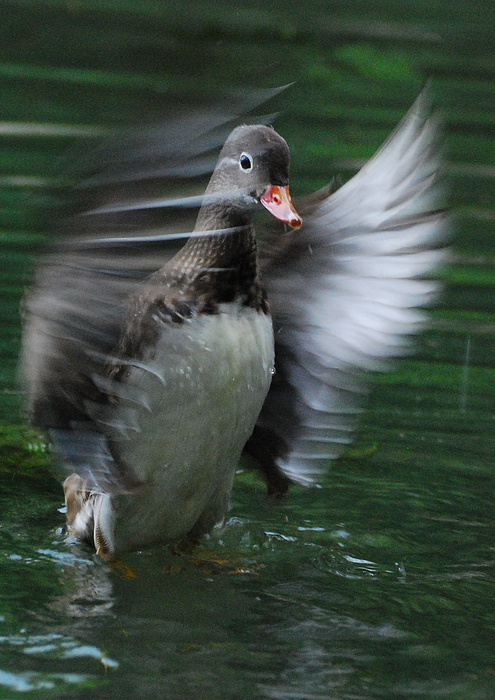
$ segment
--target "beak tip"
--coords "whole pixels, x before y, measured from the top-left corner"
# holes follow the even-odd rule
[[[282,186],[270,185],[260,199],[261,204],[277,218],[285,223],[294,229],[298,229],[302,224],[302,219],[293,206],[290,196],[288,186]]]

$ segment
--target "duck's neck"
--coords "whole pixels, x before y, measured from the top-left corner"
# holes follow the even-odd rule
[[[190,297],[208,299],[215,303],[231,302],[238,298],[244,305],[265,308],[264,294],[258,280],[257,251],[255,234],[250,213],[238,212],[236,208],[209,202],[200,210],[193,234],[184,247],[164,269],[169,285],[186,292]]]
[[[222,304],[235,302],[241,307],[253,308],[262,313],[269,314],[265,293],[258,280],[256,240],[253,227],[250,223],[234,228],[200,231],[198,227],[202,219],[198,217],[198,223],[193,234],[180,252],[152,277],[148,285],[132,298],[130,305],[129,318],[120,342],[119,352],[125,357],[141,357],[145,347],[152,346],[157,342],[157,317],[179,324],[198,314],[218,314]],[[127,375],[124,368],[113,375],[120,380]]]
[[[254,208],[247,206],[247,202],[242,199],[241,195],[235,197],[231,192],[231,196],[223,196],[217,191],[215,182],[211,182],[205,193],[205,200],[199,212],[194,231],[201,232],[232,228],[251,226]]]

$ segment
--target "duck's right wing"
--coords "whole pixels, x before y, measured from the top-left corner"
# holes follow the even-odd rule
[[[418,309],[434,299],[438,286],[427,277],[442,259],[443,213],[436,210],[438,195],[437,179],[438,165],[436,119],[428,114],[427,96],[422,94],[391,137],[359,173],[337,191],[317,193],[298,209],[303,217],[302,229],[287,235],[285,244],[265,261],[263,273],[273,314],[276,344],[276,373],[248,451],[266,463],[265,468],[274,479],[286,477],[303,484],[315,483],[329,464],[350,440],[364,402],[370,371],[386,369],[390,357],[403,354],[408,347],[410,335],[421,329],[426,314]]]

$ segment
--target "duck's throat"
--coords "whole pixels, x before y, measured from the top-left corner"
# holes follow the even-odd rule
[[[258,280],[257,254],[255,234],[252,224],[210,231],[195,231],[180,253],[174,258],[173,263],[165,272],[171,287],[186,293],[188,297],[217,304],[231,302],[238,298],[243,305],[259,308],[265,306],[264,295]]]

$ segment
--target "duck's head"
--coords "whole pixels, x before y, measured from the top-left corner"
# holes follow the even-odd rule
[[[261,125],[238,126],[229,136],[220,154],[219,159],[206,193],[207,198],[214,202],[218,197],[231,212],[245,213],[249,218],[256,208],[262,205],[276,217],[293,228],[299,228],[302,220],[292,203],[289,191],[289,173],[290,155],[287,143],[273,128]]]

